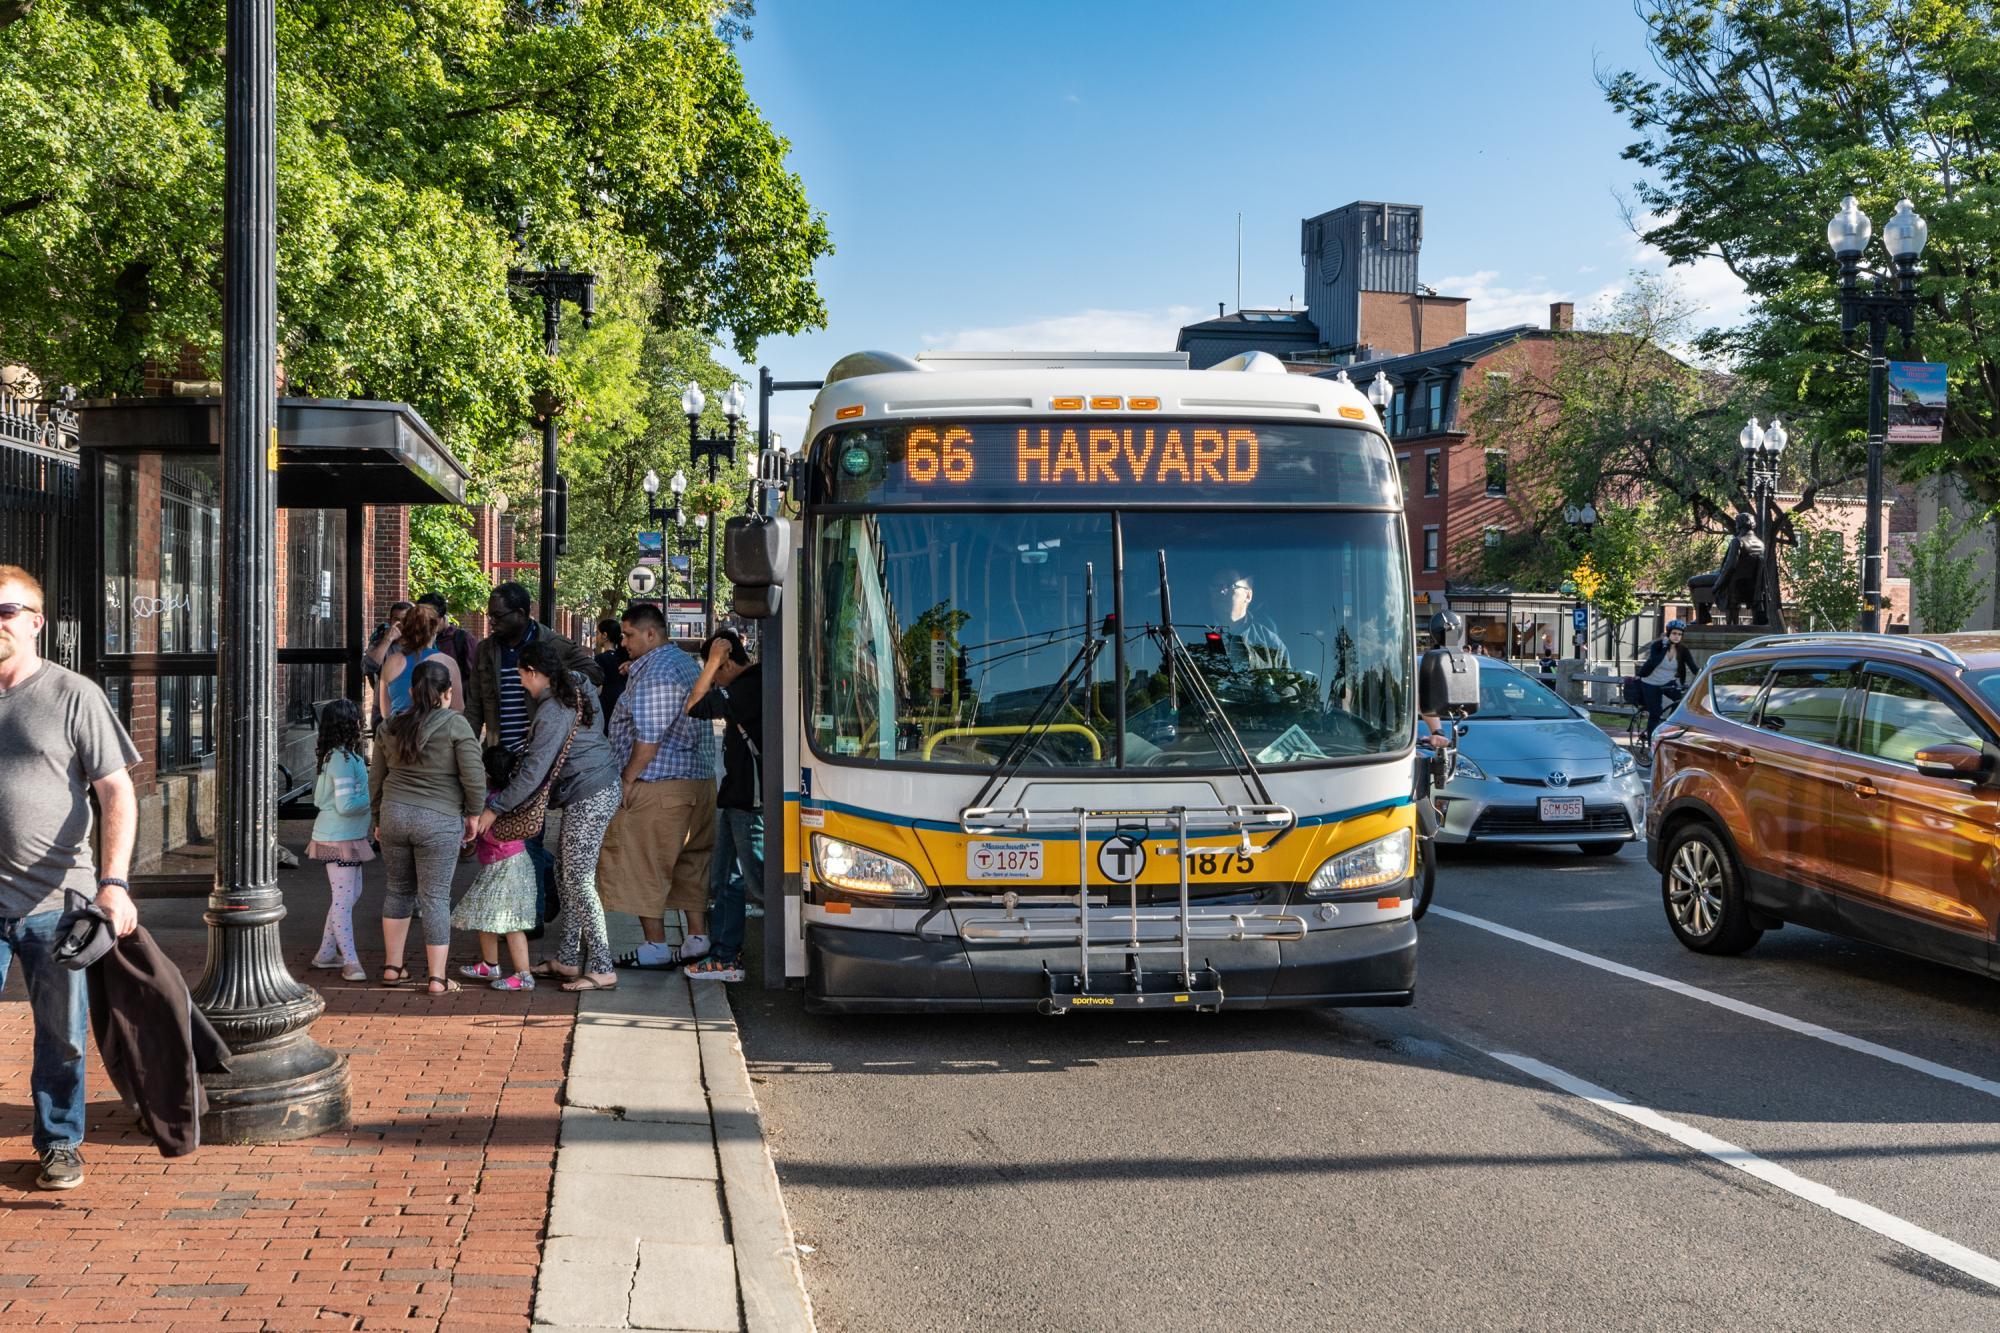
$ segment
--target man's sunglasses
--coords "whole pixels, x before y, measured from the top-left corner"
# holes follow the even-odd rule
[[[0,602],[0,621],[8,621],[13,619],[24,612],[36,614],[41,614],[41,608],[30,604],[17,602]]]

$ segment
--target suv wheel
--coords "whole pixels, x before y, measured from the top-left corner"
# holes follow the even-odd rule
[[[1721,836],[1708,825],[1697,823],[1681,826],[1668,841],[1662,877],[1663,899],[1670,927],[1685,946],[1697,952],[1713,954],[1738,954],[1754,946],[1764,931],[1753,922],[1742,894],[1741,873]]]

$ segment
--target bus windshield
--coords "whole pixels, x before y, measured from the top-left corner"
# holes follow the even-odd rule
[[[1410,744],[1412,671],[1411,614],[1399,515],[1377,511],[904,512],[822,516],[816,529],[808,644],[809,735],[820,754],[900,765],[995,766],[1019,743],[1029,769],[1232,768],[1235,748],[1202,715],[1201,696],[1211,695],[1259,767],[1323,763],[1393,752]],[[1112,618],[1122,590],[1123,625]]]

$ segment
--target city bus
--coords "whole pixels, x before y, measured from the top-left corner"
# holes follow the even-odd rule
[[[1181,355],[901,356],[863,352],[835,364],[812,401],[806,447],[787,472],[794,514],[769,561],[780,632],[767,753],[782,766],[782,902],[766,925],[784,932],[784,970],[814,1011],[831,1012],[1406,1005],[1415,988],[1412,601],[1399,475],[1376,411],[1347,379],[1295,375],[1261,352],[1192,372]]]

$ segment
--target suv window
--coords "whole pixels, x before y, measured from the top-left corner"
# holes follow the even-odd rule
[[[1759,719],[1759,725],[1795,740],[1831,746],[1839,745],[1842,705],[1857,673],[1847,668],[1782,668],[1774,670]]]
[[[1709,707],[1717,715],[1729,720],[1747,723],[1768,669],[1767,663],[1717,670],[1711,677],[1709,687]]]
[[[1917,751],[1940,743],[1954,743],[1982,749],[1982,739],[1949,703],[1919,683],[1895,676],[1869,675],[1862,714],[1859,747],[1864,754],[1899,763],[1913,764]]]

